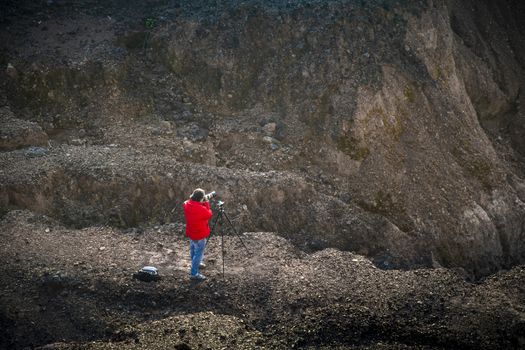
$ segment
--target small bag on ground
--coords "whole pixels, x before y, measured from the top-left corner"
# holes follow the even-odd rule
[[[158,273],[158,269],[152,266],[146,266],[142,268],[137,272],[133,274],[133,278],[146,282],[159,281],[161,277]]]

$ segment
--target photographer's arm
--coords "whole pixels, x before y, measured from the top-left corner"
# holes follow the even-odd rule
[[[213,214],[208,201],[203,201],[205,202],[201,202],[202,206],[200,209],[198,214],[199,218],[203,219],[207,219],[211,218]]]

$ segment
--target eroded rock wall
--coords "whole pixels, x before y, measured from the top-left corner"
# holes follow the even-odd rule
[[[24,198],[26,185],[13,185],[4,171],[2,210],[20,206],[52,214],[70,223],[82,225],[117,218],[114,224],[125,225],[167,220],[168,203],[185,199],[191,188],[208,184],[233,202],[247,192],[246,202],[231,204],[237,214],[245,209],[246,220],[290,238],[300,245],[320,248],[330,246],[366,253],[385,267],[429,265],[465,268],[478,276],[525,260],[525,200],[522,94],[524,79],[523,5],[515,0],[496,4],[486,1],[366,1],[307,1],[295,4],[255,1],[239,3],[234,1],[169,5],[158,4],[150,10],[146,26],[143,13],[125,12],[108,17],[100,7],[76,9],[76,22],[84,24],[76,29],[52,24],[60,9],[43,21],[50,33],[45,42],[57,35],[57,52],[51,52],[33,27],[24,33],[42,53],[40,61],[30,63],[31,49],[12,39],[4,40],[18,48],[4,47],[1,60],[12,64],[2,83],[3,99],[20,118],[39,122],[53,142],[89,146],[104,144],[119,150],[132,147],[143,152],[123,156],[152,169],[172,161],[189,171],[161,172],[158,182],[146,180],[149,172],[137,171],[125,177],[126,160],[111,161],[111,152],[76,172],[62,163],[55,185],[63,197],[29,191]],[[91,41],[83,55],[67,50],[66,28],[71,37]],[[116,182],[96,180],[93,170],[100,166],[119,174]],[[3,155],[5,167],[17,161],[33,167],[13,155]],[[96,22],[99,34],[90,38],[87,24]],[[67,148],[58,150],[54,162],[70,153]],[[83,163],[90,153],[79,152],[75,160]],[[42,205],[30,204],[33,195],[41,199]],[[265,180],[271,172],[281,180]],[[79,207],[90,214],[74,214]]]

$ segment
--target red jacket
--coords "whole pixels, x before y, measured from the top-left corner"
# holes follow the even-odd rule
[[[198,202],[190,199],[185,201],[183,205],[185,220],[186,218],[186,235],[192,240],[199,240],[208,237],[210,233],[210,229],[208,225],[208,221],[212,216],[212,212],[210,208],[209,202]]]

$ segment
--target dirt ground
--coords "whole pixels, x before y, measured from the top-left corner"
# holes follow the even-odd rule
[[[474,284],[464,281],[457,272],[447,269],[424,269],[409,271],[379,270],[365,257],[329,248],[309,255],[299,251],[284,239],[267,232],[242,233],[240,237],[250,250],[245,249],[240,239],[228,229],[224,234],[225,270],[222,276],[221,241],[219,236],[210,238],[205,256],[207,281],[191,282],[188,277],[188,243],[181,223],[137,229],[122,230],[101,226],[76,230],[65,228],[50,218],[26,211],[12,211],[1,222],[0,272],[3,281],[0,302],[3,330],[0,346],[7,349],[41,348],[50,349],[251,349],[328,348],[355,349],[471,349],[520,348],[525,346],[523,315],[525,311],[524,267],[517,267]],[[132,274],[145,265],[155,265],[163,278],[157,282],[143,282],[132,278]]]

